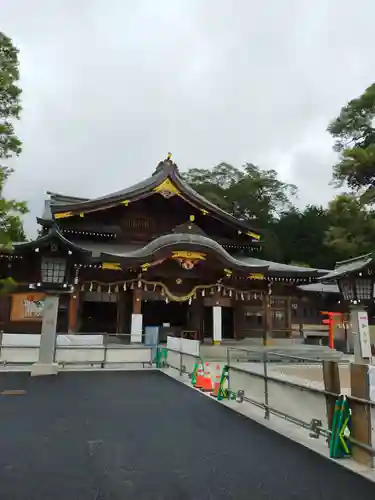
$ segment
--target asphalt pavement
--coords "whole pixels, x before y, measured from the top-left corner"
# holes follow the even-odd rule
[[[159,372],[69,372],[50,377],[31,378],[25,373],[0,373],[0,390],[26,390],[25,394],[4,395],[0,397],[0,500],[222,500],[226,499],[247,500],[333,500],[375,499],[375,484],[329,461],[309,450],[223,406]]]

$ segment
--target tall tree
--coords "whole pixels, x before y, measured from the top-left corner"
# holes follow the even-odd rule
[[[280,181],[275,170],[263,170],[251,163],[246,163],[241,170],[226,163],[222,163],[211,169],[191,169],[184,176],[188,183],[201,194],[211,201],[236,217],[243,220],[251,221],[259,227],[266,227],[272,219],[277,218],[282,211],[291,208],[292,204],[291,199],[295,195],[297,190],[296,186]]]
[[[15,132],[14,125],[14,121],[20,119],[21,105],[20,100],[21,90],[18,85],[19,77],[19,71],[18,50],[13,44],[12,40],[4,34],[0,32],[0,245],[5,246],[10,246],[12,240],[24,241],[25,237],[22,222],[20,216],[28,212],[26,202],[21,202],[11,199],[4,198],[4,190],[5,184],[13,170],[9,165],[9,160],[13,157],[17,157],[21,152],[22,144]]]
[[[329,124],[328,130],[336,140],[334,148],[340,155],[340,159],[333,169],[333,178],[337,185],[341,186],[346,183],[353,191],[361,194],[361,201],[365,202],[372,201],[375,196],[375,130],[374,126],[375,112],[375,84],[372,84],[357,98],[351,100],[342,108],[339,116]]]
[[[13,44],[12,40],[4,34],[0,32],[0,245],[4,248],[11,249],[13,240],[21,241],[25,240],[25,235],[22,224],[21,215],[27,213],[27,206],[25,202],[20,202],[13,199],[6,199],[4,195],[4,188],[6,182],[13,171],[9,164],[10,159],[19,155],[21,151],[22,144],[15,132],[14,125],[14,121],[19,119],[21,110],[20,98],[21,90],[18,85],[19,77],[19,71],[18,50]],[[9,291],[14,283],[11,279],[2,277],[0,280],[0,288],[3,293]]]
[[[331,269],[338,259],[335,249],[329,248],[325,245],[325,237],[326,233],[330,227],[330,220],[327,210],[320,206],[309,205],[301,211],[295,208],[281,214],[280,219],[274,223],[274,231],[278,237],[282,250],[284,262],[293,264],[306,265],[313,267]]]
[[[334,251],[337,256],[337,260],[342,260],[350,258],[373,251],[375,238],[375,215],[374,211],[364,206],[356,196],[352,194],[341,194],[329,203],[327,213],[329,220],[329,227],[326,232],[324,242],[326,246]]]

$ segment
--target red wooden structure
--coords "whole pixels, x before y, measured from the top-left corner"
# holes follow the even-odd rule
[[[334,349],[334,333],[335,321],[341,322],[342,324],[343,320],[343,313],[339,312],[320,311],[320,315],[321,314],[328,317],[327,318],[322,320],[322,323],[328,325],[328,344],[331,349]]]

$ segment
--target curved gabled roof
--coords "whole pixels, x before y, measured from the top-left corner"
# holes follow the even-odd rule
[[[268,266],[268,274],[272,276],[294,276],[310,278],[317,278],[326,274],[331,271],[328,270],[313,268],[306,267],[288,264],[278,263],[261,259],[250,257],[244,257],[240,259],[244,261],[244,262],[255,264]]]
[[[110,260],[116,259],[125,261],[131,265],[132,262],[144,262],[155,257],[166,250],[190,250],[193,252],[202,252],[207,251],[212,252],[222,261],[225,266],[243,270],[246,272],[260,273],[264,273],[269,269],[267,265],[250,264],[233,257],[217,242],[207,237],[197,234],[174,233],[159,237],[149,243],[143,247],[135,250],[115,253],[101,253],[102,258]]]
[[[240,221],[206,199],[189,186],[179,173],[176,165],[171,160],[167,159],[159,164],[153,175],[146,179],[132,186],[98,198],[90,199],[66,196],[52,192],[45,215],[49,210],[52,217],[57,218],[104,209],[121,204],[126,204],[149,196],[155,193],[158,188],[162,189],[163,183],[170,182],[169,187],[175,190],[174,194],[176,194],[203,212],[212,216],[235,227],[239,230],[248,234],[255,240],[259,240],[260,236],[258,232],[250,227],[246,222]],[[44,215],[42,219],[48,219]]]

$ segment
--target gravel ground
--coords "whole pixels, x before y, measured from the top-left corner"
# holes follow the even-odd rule
[[[9,395],[0,397],[0,499],[5,500],[213,500],[231,499],[246,500],[277,500],[374,499],[375,485],[326,459],[215,402],[159,372],[69,372],[53,377],[31,378],[25,373],[9,373],[0,375],[0,390],[26,390],[25,395]]]

